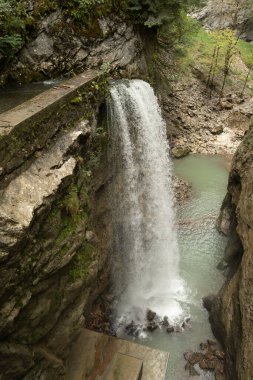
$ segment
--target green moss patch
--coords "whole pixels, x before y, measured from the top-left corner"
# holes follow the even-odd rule
[[[96,259],[97,255],[97,249],[91,244],[86,242],[80,252],[79,251],[72,262],[69,272],[69,274],[71,281],[75,281],[81,278],[84,279],[86,278],[89,272],[89,268],[92,262]]]

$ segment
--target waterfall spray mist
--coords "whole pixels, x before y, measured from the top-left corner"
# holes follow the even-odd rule
[[[128,320],[133,320],[139,323],[144,321],[147,309],[151,309],[161,316],[167,315],[171,321],[181,317],[182,311],[178,295],[182,290],[182,282],[179,275],[179,256],[174,219],[173,194],[171,182],[171,162],[169,156],[169,149],[166,134],[166,127],[161,115],[159,104],[153,90],[149,84],[139,79],[129,81],[120,81],[112,85],[108,102],[109,127],[111,146],[111,161],[113,175],[112,186],[112,209],[114,280],[115,288],[122,290],[117,312],[119,316],[126,315]]]

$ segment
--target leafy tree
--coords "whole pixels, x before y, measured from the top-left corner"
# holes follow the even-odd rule
[[[248,72],[245,78],[245,79],[244,83],[243,88],[240,95],[243,96],[244,93],[248,82],[252,72],[253,72],[253,62],[249,68],[248,67]]]
[[[230,71],[232,60],[235,54],[238,53],[237,45],[238,41],[233,30],[229,29],[224,29],[222,30],[218,30],[211,33],[213,38],[215,42],[215,46],[214,46],[211,64],[207,81],[207,85],[210,89],[210,98],[212,94],[212,89],[215,75],[218,69],[221,69],[223,72],[223,79],[220,92],[220,99],[223,95],[228,75]]]
[[[226,82],[228,76],[230,71],[232,60],[234,56],[238,51],[237,46],[238,40],[239,39],[235,37],[234,31],[229,29],[228,29],[221,31],[221,47],[225,46],[224,47],[225,54],[224,61],[223,71],[224,75],[223,76],[223,80],[220,93],[220,99],[223,95]]]

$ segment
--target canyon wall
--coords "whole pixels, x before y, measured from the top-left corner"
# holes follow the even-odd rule
[[[110,269],[108,262],[110,250],[110,211],[108,203],[108,183],[110,176],[106,154],[107,146],[107,133],[105,119],[104,104],[108,86],[108,76],[102,72],[90,70],[58,85],[30,100],[0,115],[0,259],[1,263],[0,276],[0,355],[0,367],[1,379],[64,378],[65,362],[68,355],[71,343],[77,336],[91,310],[92,305],[105,290],[109,283]],[[141,72],[144,59],[135,63],[136,50],[133,49],[131,59],[136,69],[141,61]],[[111,54],[116,53],[111,45]]]
[[[87,26],[73,21],[60,8],[35,17],[36,6],[42,2],[35,0],[21,2],[34,17],[33,30],[23,48],[6,64],[0,54],[1,84],[11,81],[20,83],[65,76],[73,77],[12,110],[0,114],[0,273],[0,379],[6,379],[64,378],[65,364],[72,342],[84,326],[94,303],[109,285],[110,267],[108,262],[110,254],[110,211],[108,203],[108,184],[110,176],[106,154],[107,146],[107,134],[104,107],[108,84],[108,74],[102,74],[110,71],[113,76],[142,77],[148,75],[142,40],[133,26],[121,20],[118,16],[102,17]]]
[[[218,295],[213,301],[210,312],[211,320],[215,334],[220,338],[223,343],[226,350],[227,360],[228,378],[231,380],[248,380],[252,378],[253,368],[253,332],[252,328],[253,312],[252,302],[253,292],[253,215],[252,191],[253,185],[253,162],[252,158],[253,138],[253,131],[252,126],[237,151],[234,158],[229,178],[228,192],[222,206],[218,227],[220,231],[228,235],[229,239],[222,266],[226,270],[227,278],[225,283]]]
[[[0,55],[0,85],[10,81],[21,83],[42,80],[64,76],[71,77],[88,69],[108,69],[125,77],[136,76],[137,72],[139,77],[146,75],[147,68],[143,53],[143,44],[138,32],[130,22],[126,22],[116,15],[103,16],[94,18],[91,23],[78,22],[65,14],[61,8],[43,14],[39,16],[36,13],[36,4],[41,2],[34,0],[28,2],[24,1],[27,11],[31,16],[33,31],[27,36],[27,40],[23,48],[7,61]]]
[[[0,115],[1,174],[0,227],[0,281],[1,285],[0,304],[1,357],[0,362],[1,379],[38,378],[43,374],[48,378],[61,378],[64,373],[64,361],[70,344],[85,321],[85,316],[92,302],[107,286],[109,272],[104,270],[108,255],[105,238],[108,225],[104,224],[103,217],[105,210],[101,210],[99,190],[106,180],[106,171],[103,177],[98,177],[103,164],[102,157],[106,131],[96,128],[96,117],[104,95],[104,80],[95,72],[89,72],[84,76],[75,78],[65,83],[65,87],[52,89],[34,99]]]
[[[113,15],[97,17],[90,23],[81,23],[68,16],[61,7],[54,8],[53,4],[34,0],[21,2],[32,24],[23,48],[7,61],[0,53],[0,84],[12,81],[21,83],[58,77],[73,77],[67,81],[15,108],[0,115],[0,289],[0,367],[1,379],[63,378],[71,343],[85,324],[92,307],[109,284],[110,268],[108,261],[110,254],[110,211],[108,203],[108,184],[110,176],[106,154],[107,140],[104,106],[109,79],[102,72],[112,73],[113,77],[142,77],[148,75],[142,40],[132,25]]]

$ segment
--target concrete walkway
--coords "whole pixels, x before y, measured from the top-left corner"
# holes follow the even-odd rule
[[[168,353],[157,350],[138,344],[91,331],[84,329],[79,338],[72,348],[69,360],[67,364],[65,380],[164,380],[166,371],[169,354]]]
[[[0,115],[0,136],[11,132],[11,130],[29,121],[31,123],[34,119],[39,117],[41,114],[45,116],[45,114],[53,111],[78,95],[78,91],[81,91],[86,85],[99,77],[103,73],[98,71],[88,70],[87,71],[61,83],[46,91],[7,111],[1,114]]]

